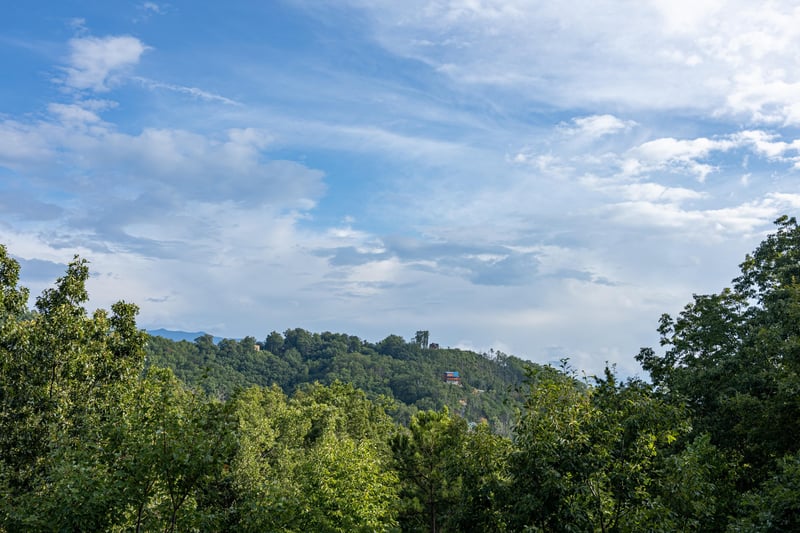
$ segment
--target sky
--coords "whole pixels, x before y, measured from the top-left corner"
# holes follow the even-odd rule
[[[53,284],[76,254],[90,262],[90,307],[106,308],[119,299],[139,305],[139,327],[200,331],[236,338],[295,328],[348,333],[376,343],[392,333],[411,339],[417,330],[429,330],[432,343],[481,351],[498,350],[544,364],[568,357],[576,369],[598,373],[608,361],[626,375],[642,374],[634,358],[641,346],[658,346],[657,323],[662,313],[677,314],[694,294],[716,293],[729,285],[744,257],[774,228],[774,219],[800,210],[800,7],[789,1],[644,0],[528,1],[517,0],[153,1],[28,0],[3,6],[0,29],[0,241],[22,267],[22,282],[35,295]]]

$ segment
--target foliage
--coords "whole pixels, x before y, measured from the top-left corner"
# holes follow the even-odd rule
[[[240,446],[233,463],[236,488],[242,500],[240,519],[237,529],[248,531],[280,530],[287,531],[378,531],[390,529],[394,523],[397,480],[388,463],[388,449],[383,436],[391,423],[381,408],[366,399],[363,392],[336,382],[330,388],[315,384],[290,400],[276,387],[270,389],[252,388],[238,394],[234,400],[240,421]]]
[[[458,463],[467,429],[464,419],[451,417],[446,407],[442,412],[422,411],[413,416],[408,430],[399,430],[391,441],[396,467],[402,481],[403,508],[402,513],[403,529],[407,531],[427,530],[434,532],[439,528],[450,507],[454,506],[461,488],[461,479],[457,472]]]
[[[229,405],[207,399],[202,395],[182,387],[169,370],[151,369],[145,378],[130,389],[127,404],[131,409],[124,411],[116,436],[119,442],[118,457],[114,465],[118,482],[124,485],[124,493],[127,497],[126,520],[132,522],[136,531],[162,528],[167,531],[195,529],[217,529],[224,520],[209,494],[226,477],[227,463],[236,443],[236,421]]]
[[[12,529],[48,529],[54,524],[81,524],[92,529],[105,529],[113,518],[110,514],[111,502],[118,502],[114,489],[101,481],[106,478],[110,451],[109,432],[116,422],[117,408],[127,386],[135,381],[141,369],[145,335],[135,328],[136,306],[122,302],[113,305],[111,316],[99,309],[89,317],[83,305],[89,299],[84,286],[89,274],[86,262],[77,258],[68,266],[67,273],[37,299],[35,313],[24,313],[26,290],[17,287],[19,266],[0,247],[3,311],[0,345],[0,476],[11,494],[0,503],[0,522]],[[75,498],[85,499],[85,505],[74,505]]]
[[[605,378],[596,378],[594,386],[584,387],[569,374],[554,374],[533,384],[515,435],[516,449],[511,458],[511,490],[517,500],[509,511],[514,527],[546,531],[634,531],[663,529],[668,513],[653,490],[662,462],[680,435],[688,431],[681,410],[655,397],[645,383],[633,379],[620,384],[612,371],[606,368]]]
[[[662,356],[649,349],[643,349],[637,357],[660,390],[685,400],[690,408],[696,433],[708,432],[713,444],[741,462],[739,485],[742,490],[753,489],[770,476],[776,466],[776,460],[800,450],[800,380],[797,375],[800,370],[800,230],[794,218],[783,217],[777,220],[778,231],[766,239],[741,265],[741,275],[733,280],[733,287],[725,289],[720,294],[695,296],[676,319],[664,314],[659,328],[666,351]]]
[[[769,479],[757,490],[752,491],[744,496],[744,516],[732,524],[730,530],[736,532],[787,532],[800,530],[800,454],[793,454],[782,458],[778,463],[778,467]]]
[[[499,352],[485,355],[454,349],[423,349],[426,332],[421,330],[413,343],[394,334],[375,345],[350,335],[330,333],[311,333],[301,329],[292,329],[282,334],[272,331],[261,344],[251,337],[240,340],[225,339],[215,346],[210,335],[200,337],[193,343],[150,336],[147,346],[149,364],[171,367],[181,380],[220,398],[227,398],[238,389],[256,385],[268,387],[276,383],[287,395],[308,383],[332,384],[337,381],[351,384],[365,392],[369,398],[380,402],[384,398],[391,400],[387,407],[396,420],[407,424],[417,410],[438,410],[445,406],[476,424],[484,420],[496,431],[509,435],[514,422],[515,410],[522,398],[516,390],[525,377],[525,371],[539,366]],[[445,384],[441,376],[448,370],[459,370],[462,377],[462,387]]]
[[[695,435],[709,434],[709,444],[723,453],[715,462],[729,464],[728,475],[713,467],[708,470],[716,492],[714,529],[723,530],[721,515],[745,515],[735,522],[737,530],[751,526],[757,531],[782,522],[782,511],[772,511],[792,489],[785,481],[800,448],[800,290],[800,228],[794,218],[782,217],[776,221],[777,231],[766,238],[740,266],[741,275],[733,280],[732,287],[711,295],[696,295],[676,319],[664,314],[659,329],[666,352],[658,356],[652,349],[643,349],[637,357],[662,393],[686,402],[692,417]]]

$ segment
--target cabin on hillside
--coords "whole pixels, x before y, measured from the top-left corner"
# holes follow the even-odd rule
[[[443,379],[446,383],[454,385],[461,385],[461,381],[460,376],[458,371],[446,371],[443,375]]]

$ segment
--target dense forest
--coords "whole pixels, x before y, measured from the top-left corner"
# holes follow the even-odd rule
[[[135,325],[136,305],[120,301],[108,311],[86,312],[88,263],[76,257],[63,276],[28,309],[28,291],[19,285],[19,266],[0,245],[0,531],[600,531],[799,531],[800,523],[800,228],[794,218],[782,217],[773,232],[741,263],[741,274],[717,294],[695,295],[678,315],[660,317],[661,348],[645,348],[636,356],[650,380],[619,379],[611,368],[597,378],[580,378],[566,363],[559,368],[527,364],[510,356],[435,349],[393,335],[374,345],[352,336],[296,330],[271,334],[264,340],[174,342],[147,335]],[[445,371],[461,371],[462,385],[444,383]]]
[[[277,385],[287,394],[314,382],[330,385],[338,381],[350,384],[364,392],[369,399],[382,405],[395,420],[407,425],[412,415],[421,410],[439,410],[446,406],[472,424],[486,422],[495,432],[510,436],[518,409],[523,403],[522,385],[526,379],[545,371],[543,367],[493,350],[486,354],[427,345],[420,341],[429,332],[419,331],[412,342],[392,334],[375,345],[351,335],[329,333],[311,333],[302,329],[293,329],[281,334],[273,331],[262,343],[251,336],[240,340],[224,339],[215,345],[212,335],[203,335],[193,342],[175,341],[159,336],[151,336],[146,343],[147,366],[169,367],[182,382],[223,400],[227,399],[238,390],[254,385],[266,387]],[[449,382],[444,378],[447,372],[458,373]]]

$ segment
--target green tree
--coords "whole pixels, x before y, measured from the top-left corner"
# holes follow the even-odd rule
[[[794,218],[782,217],[776,221],[779,230],[766,238],[740,266],[742,275],[733,280],[732,288],[726,288],[718,294],[696,296],[674,320],[669,314],[662,317],[659,330],[665,351],[662,355],[649,348],[643,349],[637,357],[659,389],[685,401],[690,409],[696,434],[709,433],[712,443],[733,458],[741,458],[739,486],[742,491],[750,490],[771,476],[778,458],[797,453],[800,441],[800,377],[800,228]]]
[[[364,394],[351,386],[335,383],[328,387],[315,383],[299,392],[289,401],[279,389],[247,389],[234,398],[239,419],[239,447],[233,465],[233,473],[239,495],[238,529],[246,531],[389,531],[396,523],[397,476],[392,469],[385,437],[392,425],[382,408],[367,399]]]
[[[203,394],[186,389],[167,369],[150,369],[145,378],[129,390],[124,414],[118,427],[119,453],[114,468],[116,479],[126,497],[126,521],[136,531],[161,530],[167,532],[197,528],[206,530],[219,528],[229,510],[219,508],[219,498],[213,493],[227,476],[228,464],[234,454],[236,438],[236,422],[231,405],[209,399]]]
[[[538,531],[670,531],[669,511],[654,490],[664,459],[678,438],[689,430],[681,410],[664,402],[652,394],[648,385],[636,380],[620,383],[608,368],[604,378],[597,378],[594,386],[583,386],[568,374],[553,374],[532,384],[527,402],[515,432],[516,449],[510,459],[510,492],[513,496],[508,511],[514,529],[532,529]]]
[[[105,529],[114,519],[115,492],[106,481],[113,448],[108,435],[116,420],[119,402],[127,387],[137,380],[143,364],[145,335],[135,326],[136,306],[122,302],[113,305],[111,315],[99,309],[90,316],[83,306],[88,299],[85,284],[88,277],[87,263],[77,258],[69,264],[66,274],[37,299],[35,313],[24,313],[26,291],[17,286],[19,267],[0,246],[0,280],[2,284],[2,326],[0,344],[0,473],[8,494],[0,503],[0,524],[8,529],[48,530],[59,524],[65,529],[76,528]]]
[[[508,530],[506,503],[515,499],[509,490],[511,475],[509,469],[509,457],[513,449],[511,439],[493,433],[486,423],[481,423],[468,431],[453,466],[453,473],[461,477],[461,490],[444,524],[448,530],[459,531],[501,532]]]
[[[237,394],[231,399],[238,421],[238,432],[239,444],[231,464],[232,473],[237,500],[237,529],[243,531],[297,531],[296,521],[303,513],[301,498],[302,489],[295,473],[302,456],[303,451],[301,443],[310,426],[307,420],[302,418],[297,410],[289,407],[288,401],[281,389],[275,386],[271,388],[252,387]]]
[[[408,428],[399,430],[391,441],[396,466],[402,485],[402,497],[401,524],[405,531],[429,531],[433,533],[442,529],[442,524],[460,498],[462,480],[457,468],[467,431],[467,424],[462,418],[451,416],[446,406],[442,411],[423,411],[414,415]]]
[[[330,431],[320,438],[308,451],[300,468],[302,488],[308,512],[304,517],[302,530],[309,531],[349,532],[360,531],[367,532],[390,531],[397,525],[395,514],[398,480],[397,475],[389,466],[379,443],[373,440],[357,440],[350,437],[338,437]]]
[[[303,530],[340,532],[351,531],[386,531],[396,525],[397,476],[391,467],[391,457],[386,438],[394,426],[381,405],[369,400],[364,393],[351,385],[335,382],[328,386],[315,383],[298,391],[289,403],[298,408],[300,418],[309,422],[308,430],[303,439],[303,456],[298,471],[298,477],[305,500],[304,507],[311,511],[302,518]]]
[[[725,531],[735,503],[738,499],[736,488],[737,464],[711,443],[709,434],[697,436],[674,454],[666,456],[653,481],[651,492],[659,498],[659,503],[669,511],[664,518],[664,529],[670,529],[674,531],[701,531],[706,532]]]
[[[87,262],[78,258],[69,264],[66,274],[37,299],[35,313],[24,312],[25,290],[17,287],[18,266],[0,246],[0,280],[3,284],[0,343],[0,482],[4,496],[0,501],[0,530],[18,531],[207,530],[218,530],[226,523],[225,470],[235,440],[233,420],[227,406],[185,388],[169,371],[152,368],[143,377],[145,333],[136,328],[136,306],[121,301],[112,305],[110,314],[100,309],[89,315],[83,305],[89,300],[85,285],[89,275]]]
[[[283,353],[284,345],[284,340],[282,335],[276,331],[272,331],[269,335],[264,342],[264,347],[270,352],[276,355],[280,355]]]
[[[789,532],[800,531],[800,454],[793,454],[783,458],[778,462],[778,466],[770,478],[765,481],[763,485],[745,495],[744,500],[744,516],[733,523],[728,530],[734,532]]]

